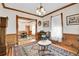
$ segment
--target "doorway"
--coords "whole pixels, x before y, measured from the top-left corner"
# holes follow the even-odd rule
[[[33,19],[19,16],[16,16],[16,44],[20,44],[18,45],[23,44],[30,40],[35,39],[35,36],[37,32],[37,19]]]

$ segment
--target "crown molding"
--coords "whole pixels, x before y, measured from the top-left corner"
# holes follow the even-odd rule
[[[31,20],[35,20],[37,19],[28,18],[16,15],[16,17],[23,19]]]
[[[58,9],[54,11],[50,12],[47,14],[43,16],[41,16],[34,14],[27,12],[20,10],[14,8],[8,7],[4,4],[6,3],[2,3],[3,8],[16,11],[24,13],[35,16],[40,17],[42,18],[51,14],[60,10],[64,9],[73,5],[78,4],[76,3],[71,3],[65,6]]]

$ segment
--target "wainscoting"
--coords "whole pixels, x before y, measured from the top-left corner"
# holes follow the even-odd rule
[[[74,34],[64,33],[63,37],[62,42],[53,41],[52,39],[52,42],[55,46],[60,47],[75,54],[78,55],[79,53],[79,35]]]
[[[16,43],[16,34],[7,34],[6,37],[6,42],[9,43]]]
[[[79,35],[73,34],[64,33],[64,37],[63,42],[64,43],[70,46],[72,46],[76,48],[79,48]]]

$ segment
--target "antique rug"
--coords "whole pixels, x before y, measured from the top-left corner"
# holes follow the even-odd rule
[[[50,45],[48,46],[48,51],[40,51],[41,50],[41,47],[38,44],[34,42],[34,43],[28,44],[28,45],[22,45],[22,46],[21,45],[15,46],[13,47],[13,56],[74,56],[74,54],[67,51],[65,50],[52,45]],[[40,51],[40,52],[39,51]]]

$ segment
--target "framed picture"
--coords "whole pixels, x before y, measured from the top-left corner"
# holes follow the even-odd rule
[[[38,26],[41,26],[41,21],[38,21]]]
[[[43,23],[43,27],[49,27],[49,21],[44,21]]]
[[[79,25],[79,14],[75,14],[73,15],[67,16],[66,19],[66,24],[69,25]]]

